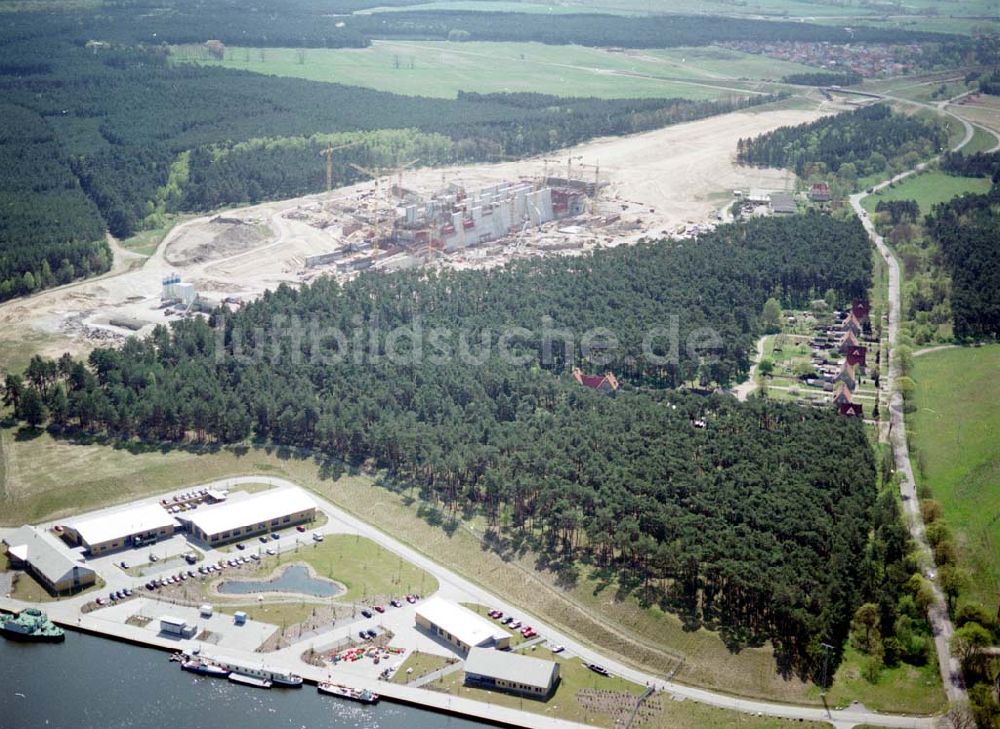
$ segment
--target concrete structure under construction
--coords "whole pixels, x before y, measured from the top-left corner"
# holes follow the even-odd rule
[[[98,514],[90,517],[83,517],[65,522],[62,526],[64,538],[72,544],[83,547],[92,556],[98,556],[118,549],[140,547],[169,537],[175,532],[176,521],[162,506],[155,504],[145,504]]]
[[[191,536],[212,547],[308,522],[315,520],[316,504],[303,490],[296,488],[285,488],[266,491],[241,498],[230,497],[226,502],[183,513],[176,517],[190,529]]]
[[[22,569],[30,574],[51,593],[57,595],[71,593],[92,585],[96,582],[96,572],[82,564],[82,558],[64,545],[55,537],[48,534],[43,530],[30,526],[23,526],[3,540],[7,547],[7,556],[13,567]]]
[[[500,629],[488,620],[461,606],[438,597],[432,597],[419,605],[415,612],[415,621],[418,628],[449,643],[464,653],[478,647],[508,648],[510,643],[510,634]]]

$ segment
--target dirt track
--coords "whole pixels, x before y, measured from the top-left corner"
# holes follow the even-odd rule
[[[260,239],[241,237],[237,244],[211,248],[215,235],[205,231],[221,226],[209,216],[185,222],[171,231],[155,253],[138,269],[116,266],[122,273],[76,284],[0,305],[0,350],[26,347],[51,356],[66,351],[82,355],[98,344],[122,339],[131,332],[109,325],[109,317],[127,317],[153,323],[171,321],[158,308],[161,278],[170,273],[179,273],[203,292],[252,298],[282,282],[298,283],[303,257],[331,249],[331,235],[299,220],[290,220],[281,213],[331,198],[354,198],[372,188],[371,182],[329,193],[228,211],[225,216],[259,225]],[[732,189],[762,188],[783,190],[793,184],[790,172],[738,167],[734,159],[737,140],[783,126],[817,119],[820,111],[760,110],[728,114],[626,137],[600,139],[551,155],[548,164],[541,158],[494,165],[415,170],[406,174],[405,186],[423,191],[436,190],[444,180],[473,188],[496,181],[543,174],[565,174],[567,157],[573,157],[573,175],[595,174],[593,165],[600,165],[600,178],[611,183],[603,197],[614,210],[626,203],[641,222],[640,234],[659,235],[687,222],[705,222],[726,204]]]

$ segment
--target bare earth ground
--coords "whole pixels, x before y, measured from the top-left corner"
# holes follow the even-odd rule
[[[99,344],[120,340],[134,332],[109,323],[109,319],[126,318],[146,322],[145,332],[155,323],[171,321],[159,307],[162,277],[177,272],[212,301],[231,295],[248,300],[283,282],[298,283],[304,280],[303,257],[329,251],[336,246],[332,233],[282,214],[329,201],[352,205],[371,196],[372,182],[328,193],[227,211],[221,221],[214,214],[182,223],[171,231],[154,254],[140,268],[116,255],[115,275],[76,284],[0,305],[0,352],[16,352],[22,362],[30,350],[52,356],[68,351],[81,356]],[[599,165],[601,179],[610,183],[600,204],[602,212],[614,212],[635,225],[635,232],[604,239],[611,245],[631,242],[644,235],[662,235],[688,223],[709,221],[724,206],[732,189],[788,189],[794,184],[791,172],[739,167],[734,163],[737,139],[819,118],[820,110],[760,109],[728,114],[626,137],[599,139],[559,153],[557,162],[540,158],[502,164],[416,170],[406,173],[405,187],[428,193],[440,188],[442,182],[454,182],[471,189],[497,181],[549,174],[565,174],[567,157],[574,157],[574,174],[594,174],[594,168],[580,165]],[[0,367],[14,360],[10,355],[0,359]]]

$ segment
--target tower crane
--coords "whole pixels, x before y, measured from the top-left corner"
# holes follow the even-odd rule
[[[380,178],[382,178],[386,171],[378,168],[374,169],[370,169],[354,163],[350,163],[350,166],[363,174],[372,178],[374,182],[375,204],[374,224],[375,232],[375,240],[374,244],[377,250],[381,239],[381,195],[379,194]]]
[[[321,152],[321,156],[324,156],[326,161],[326,192],[332,190],[333,160],[333,152],[361,144],[361,139],[353,142],[342,144],[335,146],[330,144]]]

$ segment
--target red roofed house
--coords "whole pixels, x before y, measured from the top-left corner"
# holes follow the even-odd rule
[[[853,332],[855,336],[860,336],[862,332],[862,327],[859,319],[854,315],[853,310],[844,321],[841,326],[842,330],[846,332],[848,331]]]
[[[840,372],[834,379],[834,382],[843,382],[852,392],[857,388],[857,383],[854,368],[851,364],[844,363]]]
[[[839,407],[839,406],[852,403],[853,399],[851,391],[844,382],[838,382],[834,390],[833,403]]]
[[[846,355],[852,348],[859,346],[859,343],[855,334],[851,331],[847,331],[839,346],[839,352]]]
[[[619,383],[613,373],[608,372],[602,376],[585,374],[578,368],[574,368],[572,372],[574,379],[580,384],[586,387],[607,393],[616,391],[619,387]]]
[[[868,318],[870,309],[868,301],[863,299],[855,299],[852,304],[851,312],[858,321],[863,321]]]
[[[862,346],[856,346],[849,348],[846,354],[847,363],[854,366],[866,367],[866,347]]]
[[[818,202],[829,202],[831,199],[831,192],[828,184],[824,182],[820,182],[812,185],[809,191],[808,196],[811,201]]]
[[[851,417],[863,417],[863,404],[859,403],[855,403],[850,403],[842,404],[838,406],[838,414]]]

